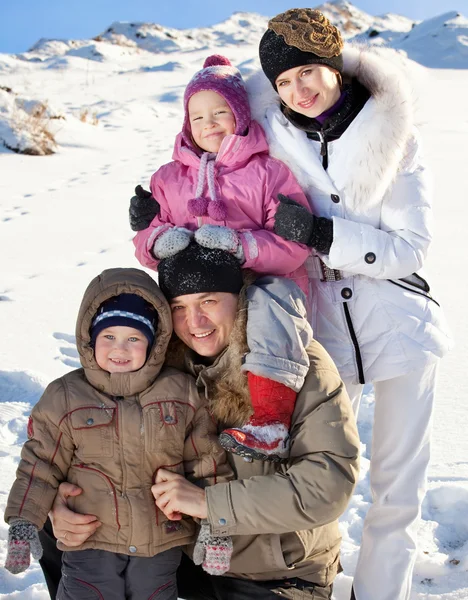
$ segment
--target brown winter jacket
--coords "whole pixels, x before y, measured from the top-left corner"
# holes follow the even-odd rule
[[[52,505],[59,483],[66,480],[82,488],[84,493],[68,501],[72,510],[97,516],[103,525],[80,547],[71,549],[59,544],[64,550],[99,549],[137,556],[152,556],[167,549],[194,541],[194,522],[190,519],[170,523],[156,507],[150,490],[157,470],[162,467],[183,474],[203,487],[225,479],[231,472],[216,438],[216,428],[191,376],[171,368],[163,368],[166,349],[172,333],[171,311],[156,283],[145,272],[135,269],[109,269],[92,281],[85,293],[77,320],[76,341],[83,368],[71,372],[50,384],[33,410],[28,427],[28,440],[23,448],[16,480],[11,491],[4,520],[21,517],[42,528]],[[110,297],[123,293],[139,294],[156,308],[159,318],[155,341],[145,365],[138,371],[124,374],[111,374],[100,369],[95,360],[89,334],[91,322],[100,304]]]
[[[334,363],[321,345],[314,340],[309,348],[310,369],[303,388],[298,396],[292,420],[290,457],[287,464],[280,466],[260,461],[247,462],[241,457],[230,454],[229,458],[235,474],[235,480],[206,489],[209,522],[213,533],[233,536],[234,550],[228,575],[236,577],[263,580],[298,577],[322,586],[331,585],[340,567],[339,556],[341,538],[338,527],[338,517],[344,512],[357,481],[359,468],[359,442],[355,420],[349,399]],[[240,372],[242,358],[247,348],[245,337],[245,302],[241,292],[237,320],[230,338],[230,345],[211,367],[198,365],[195,353],[185,353],[186,369],[197,377],[197,384],[209,397],[210,409],[222,429],[224,425],[237,425],[245,421],[251,409],[245,375]]]

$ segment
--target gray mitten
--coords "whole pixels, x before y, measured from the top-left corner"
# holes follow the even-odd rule
[[[316,217],[306,208],[283,194],[277,195],[280,202],[275,217],[275,221],[274,230],[276,234],[288,240],[304,244],[315,249],[322,254],[329,254],[333,239],[333,220],[321,217]]]
[[[12,519],[9,524],[8,540],[7,547],[7,555],[5,563],[5,567],[11,574],[17,574],[26,571],[30,564],[30,554],[37,560],[41,558],[43,551],[38,535],[38,530],[36,526],[30,522],[23,519]]]
[[[224,226],[207,224],[201,226],[195,233],[195,239],[199,245],[212,249],[219,249],[227,251],[233,254],[241,263],[245,262],[242,244],[240,240],[239,236],[235,230]]]
[[[135,195],[130,199],[129,216],[130,226],[133,231],[140,231],[148,228],[154,218],[160,211],[160,205],[153,197],[150,191],[144,190],[140,184],[135,189]]]
[[[153,247],[153,254],[158,259],[162,259],[170,257],[185,249],[189,244],[193,237],[193,232],[183,227],[176,227],[175,225],[158,237]]]
[[[230,567],[230,559],[232,554],[233,548],[232,540],[230,536],[215,536],[211,534],[208,520],[201,520],[201,528],[194,548],[193,557],[193,562],[199,566],[201,563],[203,569],[208,573],[212,575],[222,575],[228,571]]]

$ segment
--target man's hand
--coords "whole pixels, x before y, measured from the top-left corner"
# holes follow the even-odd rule
[[[79,546],[87,540],[97,529],[101,524],[94,515],[83,515],[72,511],[68,508],[67,499],[82,494],[82,489],[70,483],[64,482],[60,485],[49,516],[52,523],[54,533],[57,539],[64,544],[70,547],[75,547]]]
[[[156,501],[156,505],[166,516],[169,520],[181,520],[182,513],[196,518],[207,519],[207,504],[204,490],[186,480],[183,476],[164,469],[159,469],[156,478],[156,484],[151,489]]]
[[[144,190],[140,184],[135,189],[135,195],[130,199],[129,216],[130,226],[133,231],[140,231],[148,228],[154,218],[160,211],[160,205],[153,197],[150,191]]]

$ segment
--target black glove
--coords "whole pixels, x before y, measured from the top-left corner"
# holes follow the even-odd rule
[[[132,197],[130,201],[129,214],[130,226],[133,231],[140,231],[148,228],[154,218],[160,212],[160,205],[152,196],[151,192],[144,190],[140,184],[135,189],[135,196]]]
[[[295,201],[280,193],[277,197],[280,201],[275,217],[274,232],[285,239],[304,244],[315,249],[322,254],[328,254],[330,250],[333,240],[333,220],[315,216],[306,208]]]

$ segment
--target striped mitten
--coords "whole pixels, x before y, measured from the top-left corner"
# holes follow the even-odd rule
[[[35,525],[23,519],[12,519],[9,524],[10,525],[8,535],[7,554],[5,567],[11,574],[16,574],[26,571],[30,564],[30,554],[36,559],[41,559],[43,551],[38,535],[38,530]]]

